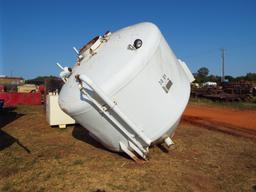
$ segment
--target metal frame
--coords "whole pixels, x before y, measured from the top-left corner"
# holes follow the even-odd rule
[[[118,106],[116,102],[112,101],[91,79],[85,75],[76,75],[76,79],[78,80],[80,88],[81,93],[85,95],[98,109],[101,113],[105,113],[104,114],[111,122],[115,124],[118,129],[118,131],[125,135],[128,139],[128,143],[129,145],[128,147],[122,143],[120,141],[120,147],[122,150],[124,152],[132,158],[135,159],[135,156],[132,151],[135,151],[138,155],[144,159],[147,159],[148,147],[151,143],[151,140],[144,134],[142,130],[137,127],[121,110]],[[106,105],[102,105],[87,92],[85,87],[83,86],[83,82],[84,83],[92,89],[101,99]],[[113,116],[111,114],[109,111],[110,109],[114,111],[118,116],[121,120],[125,122],[133,132],[133,134],[127,131],[125,127]],[[138,136],[143,143],[142,145],[136,138]],[[106,107],[107,104],[108,107]],[[131,150],[128,149],[130,148]]]

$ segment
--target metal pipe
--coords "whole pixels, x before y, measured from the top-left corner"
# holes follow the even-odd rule
[[[61,65],[61,63],[60,65],[57,61],[56,65],[62,70],[64,70],[64,69]]]
[[[73,48],[77,55],[79,55],[79,51],[75,48],[77,47],[73,47]]]

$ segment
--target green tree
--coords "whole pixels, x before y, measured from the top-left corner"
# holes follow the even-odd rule
[[[235,78],[229,75],[225,76],[225,79],[229,81],[227,82],[234,82]]]
[[[247,73],[245,78],[246,80],[256,82],[256,73]]]
[[[202,67],[199,69],[198,70],[195,77],[197,83],[202,83],[207,81],[207,77],[209,73],[209,69],[205,67]]]
[[[49,75],[51,76],[39,76],[33,79],[25,80],[25,83],[33,84],[40,85],[44,84],[44,82],[47,78],[48,80],[55,79],[60,79],[60,78],[55,76]]]
[[[209,73],[209,69],[205,67],[200,67],[202,68],[198,69],[197,73],[199,77],[203,77],[203,78],[207,77]]]

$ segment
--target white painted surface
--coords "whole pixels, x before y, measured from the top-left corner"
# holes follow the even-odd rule
[[[216,82],[212,82],[208,81],[208,82],[203,83],[203,86],[211,86],[216,87],[217,85],[217,83]]]
[[[75,78],[76,74],[85,75],[98,87],[99,87],[106,96],[116,103],[118,107],[141,132],[154,143],[157,142],[164,142],[164,139],[172,135],[188,102],[190,91],[190,82],[193,78],[185,63],[179,62],[162,35],[158,28],[153,23],[141,23],[136,25],[124,28],[116,32],[112,33],[108,41],[102,43],[96,50],[97,54],[89,57],[84,57],[80,64],[73,67],[72,74],[67,81],[60,92],[59,101],[60,106],[71,116],[84,127],[88,129],[93,136],[106,147],[111,150],[118,151],[123,151],[120,147],[120,142],[128,148],[132,148],[129,144],[130,140],[113,125],[88,99],[87,97],[80,92],[78,83]],[[134,134],[137,141],[142,143],[145,149],[149,146],[142,142],[135,131],[125,124],[120,116],[115,114],[110,109],[109,113],[126,128],[129,133]],[[101,105],[105,104],[95,93],[89,86],[83,85],[87,88],[87,92]],[[134,50],[129,49],[129,44],[133,44],[136,39],[141,39],[143,43],[141,48]]]
[[[58,95],[47,95],[46,98],[46,115],[48,123],[52,126],[54,126],[58,125],[58,126],[71,124],[75,124],[75,120],[70,117],[70,116],[63,112],[59,106],[58,101]]]

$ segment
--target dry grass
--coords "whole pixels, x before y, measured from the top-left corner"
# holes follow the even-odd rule
[[[90,138],[85,130],[78,126],[72,127],[62,130],[56,128],[52,128],[47,125],[42,107],[20,107],[16,110],[20,117],[6,125],[2,124],[0,139],[0,191],[93,191],[97,192],[122,191],[223,191],[252,191],[255,184],[256,186],[256,141],[241,137],[237,137],[197,127],[184,123],[180,124],[174,138],[176,144],[169,153],[165,153],[157,147],[150,148],[150,161],[138,164],[126,157],[106,150]],[[6,141],[9,145],[2,145]]]
[[[213,101],[209,99],[201,98],[193,98],[191,97],[189,101],[189,103],[193,105],[206,106],[216,106],[222,108],[227,108],[243,110],[256,110],[256,100],[255,97],[253,102],[241,102],[243,101],[237,102],[223,102]]]

